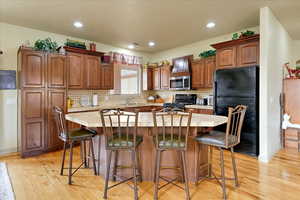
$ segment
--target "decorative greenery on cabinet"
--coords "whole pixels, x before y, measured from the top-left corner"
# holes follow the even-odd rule
[[[39,39],[35,42],[34,47],[35,50],[38,50],[51,52],[55,52],[58,47],[58,45],[56,41],[52,41],[52,39],[51,38],[47,38],[43,40]]]

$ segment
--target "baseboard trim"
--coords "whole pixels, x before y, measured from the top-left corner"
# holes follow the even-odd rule
[[[18,155],[19,153],[17,149],[18,148],[10,148],[8,149],[0,149],[0,157],[8,156],[13,155]]]

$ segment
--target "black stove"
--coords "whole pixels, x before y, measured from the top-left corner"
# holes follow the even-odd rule
[[[165,111],[171,111],[169,110],[178,111],[184,111],[185,107],[185,105],[191,105],[196,104],[197,96],[196,94],[176,94],[175,97],[174,103],[164,103],[164,105],[163,106]]]

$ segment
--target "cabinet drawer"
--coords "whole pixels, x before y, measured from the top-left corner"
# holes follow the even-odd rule
[[[285,131],[285,139],[288,140],[298,140],[298,131],[295,129],[288,129],[286,130]]]
[[[293,149],[300,150],[298,149],[299,147],[298,143],[300,143],[298,141],[290,140],[285,140],[285,145],[284,143],[285,148],[289,149]]]

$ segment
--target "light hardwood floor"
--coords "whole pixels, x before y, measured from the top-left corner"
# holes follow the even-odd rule
[[[67,176],[60,176],[59,172],[61,153],[60,151],[22,160],[18,155],[12,155],[4,157],[0,157],[0,162],[6,162],[12,181],[17,200],[91,200],[102,199],[102,194],[104,183],[104,179],[93,175],[92,170],[86,169],[80,170],[73,178],[74,183],[71,187],[67,183]],[[258,162],[255,158],[236,154],[240,184],[240,188],[234,188],[232,182],[227,181],[228,195],[228,199],[233,200],[255,200],[259,199],[266,200],[300,200],[300,153],[282,150],[267,164]],[[214,181],[203,181],[197,186],[190,184],[190,190],[192,199],[215,200],[222,198],[221,187]],[[133,192],[128,186],[124,184],[109,191],[109,199],[116,199],[129,200],[133,199]],[[159,192],[159,199],[164,200],[169,200],[184,199],[184,192],[174,186],[167,186]],[[139,193],[140,199],[153,199],[153,183],[149,182],[144,182],[139,185]],[[219,156],[218,151],[214,151],[214,172],[219,175]],[[230,162],[229,152],[226,152],[226,171],[228,176],[232,176],[231,160]],[[77,148],[75,152],[76,156],[75,161],[79,162],[79,152]]]

